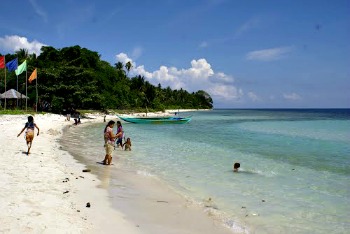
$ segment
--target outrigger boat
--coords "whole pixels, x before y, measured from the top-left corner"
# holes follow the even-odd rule
[[[121,120],[132,123],[143,124],[180,124],[189,123],[187,122],[191,121],[191,116],[187,117],[176,117],[172,116],[152,117],[143,117],[125,116],[121,116],[117,115]]]

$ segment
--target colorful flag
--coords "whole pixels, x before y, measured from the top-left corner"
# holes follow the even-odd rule
[[[32,73],[29,78],[28,80],[29,82],[30,83],[37,78],[37,67]]]
[[[16,58],[10,61],[11,62],[6,63],[6,68],[7,68],[9,72],[11,72],[16,70],[18,66],[18,59]]]
[[[5,56],[0,56],[0,69],[5,68]]]
[[[25,71],[27,71],[27,64],[26,60],[19,66],[18,67],[15,71],[15,73],[17,76],[24,72]]]

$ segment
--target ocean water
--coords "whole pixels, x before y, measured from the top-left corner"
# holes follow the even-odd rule
[[[182,113],[183,116],[193,115],[191,123],[180,125],[141,125],[122,122],[126,137],[130,137],[132,141],[132,152],[116,151],[118,163],[145,176],[153,176],[163,180],[184,196],[201,206],[215,218],[220,220],[235,232],[252,233],[349,233],[350,227],[350,109],[285,110],[217,110]],[[72,151],[78,160],[98,161],[103,159],[103,131],[105,123],[88,125],[82,128],[73,128],[65,133],[66,142],[62,142],[68,151]],[[241,167],[238,173],[232,173],[233,162],[241,162]]]

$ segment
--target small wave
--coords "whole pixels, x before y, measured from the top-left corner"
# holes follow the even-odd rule
[[[232,217],[227,213],[219,208],[214,199],[210,197],[205,199],[201,201],[196,200],[192,197],[190,197],[184,194],[181,195],[185,197],[185,200],[186,198],[188,204],[194,206],[196,206],[202,208],[205,213],[212,219],[220,223],[225,227],[229,229],[232,233],[246,234],[250,234],[248,230],[245,226],[238,222],[232,219]]]
[[[233,233],[240,233],[249,234],[249,231],[245,228],[233,220],[231,219],[229,219],[224,222],[225,226],[227,226],[231,231],[232,229]]]
[[[156,176],[151,173],[146,171],[139,170],[138,169],[136,173],[139,175],[141,175],[147,177],[154,177]]]
[[[239,173],[245,174],[258,175],[262,176],[271,177],[278,175],[279,174],[273,171],[269,171],[255,170],[254,169],[252,170],[241,169],[240,168]]]
[[[215,220],[221,221],[222,224],[234,233],[245,234],[249,234],[249,232],[246,227],[245,227],[241,224],[231,218],[229,218],[227,214],[214,207],[207,207],[204,211]]]

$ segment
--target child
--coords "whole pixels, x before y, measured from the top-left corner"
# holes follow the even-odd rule
[[[123,147],[126,147],[124,148],[126,152],[127,150],[130,151],[131,151],[131,142],[130,138],[127,138],[126,142],[123,144]]]
[[[233,172],[238,172],[238,168],[240,167],[240,163],[236,163],[238,162],[234,163],[233,168]]]
[[[34,122],[34,120],[32,116],[29,116],[28,118],[28,122],[27,122],[22,130],[17,136],[18,137],[20,136],[25,129],[27,129],[26,134],[25,134],[27,146],[28,146],[27,155],[29,155],[32,144],[32,143],[34,136],[34,128],[37,128],[38,131],[37,136],[39,136],[39,131],[40,131],[38,127]]]

